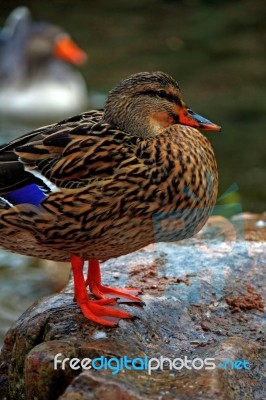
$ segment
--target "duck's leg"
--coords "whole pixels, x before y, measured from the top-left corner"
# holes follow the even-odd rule
[[[75,299],[80,308],[85,316],[89,319],[99,324],[107,326],[116,326],[119,319],[124,318],[133,318],[132,314],[122,310],[106,306],[111,304],[118,305],[116,299],[112,298],[113,299],[90,300],[87,293],[86,286],[84,278],[83,271],[84,260],[75,255],[71,255],[71,261],[73,273],[74,281],[74,289]]]
[[[108,295],[125,298],[135,302],[141,302],[141,299],[136,296],[141,293],[141,290],[133,288],[116,288],[104,286],[101,283],[101,278],[100,265],[97,260],[91,260],[89,261],[87,278],[85,283],[90,289],[93,294],[97,297],[101,299],[106,299]]]

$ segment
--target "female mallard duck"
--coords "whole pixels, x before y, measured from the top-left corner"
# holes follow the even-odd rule
[[[74,70],[66,63],[78,65],[84,63],[86,59],[86,55],[61,28],[50,23],[32,21],[29,10],[25,7],[18,7],[8,17],[6,24],[0,32],[0,114],[8,118],[33,119],[43,119],[59,117],[63,118],[71,113],[79,112],[86,109],[88,100],[86,84],[78,71]]]
[[[186,108],[176,81],[163,72],[146,72],[133,75],[118,84],[109,94],[103,111],[91,111],[39,129],[23,136],[2,147],[0,151],[0,195],[2,199],[0,215],[0,245],[7,250],[23,254],[60,261],[71,260],[74,278],[75,298],[84,315],[91,320],[107,326],[115,326],[118,318],[132,318],[130,313],[108,306],[116,303],[116,299],[105,298],[107,294],[139,301],[137,289],[118,289],[102,286],[98,260],[105,260],[135,251],[155,241],[174,241],[190,237],[203,226],[211,212],[216,200],[218,180],[215,157],[210,142],[194,127],[217,131],[221,128]],[[85,281],[83,274],[84,260],[89,260],[88,274]],[[87,286],[99,300],[90,300],[86,290]],[[116,322],[110,321],[110,317],[116,317]]]

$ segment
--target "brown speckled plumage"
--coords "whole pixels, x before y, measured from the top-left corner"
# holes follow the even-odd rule
[[[206,137],[193,127],[180,124],[179,118],[185,105],[181,97],[179,87],[173,79],[164,73],[140,73],[130,77],[110,92],[104,111],[92,111],[37,130],[14,141],[0,150],[0,164],[3,172],[0,176],[0,196],[4,197],[10,190],[32,182],[39,184],[41,179],[48,190],[53,188],[39,206],[20,204],[9,206],[0,202],[0,245],[11,251],[43,258],[64,261],[68,261],[71,253],[83,259],[104,260],[132,252],[155,241],[173,241],[190,237],[204,225],[216,201],[218,181],[216,161],[212,148]]]

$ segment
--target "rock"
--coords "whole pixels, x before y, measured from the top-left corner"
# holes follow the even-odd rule
[[[139,396],[134,393],[134,390],[127,387],[129,385],[124,385],[117,382],[108,381],[107,379],[103,379],[97,376],[91,375],[85,372],[86,373],[80,373],[78,376],[59,399],[62,400],[110,400],[114,399],[125,400],[141,400],[145,398]]]
[[[104,328],[85,319],[73,300],[73,283],[69,284],[64,292],[41,300],[26,311],[7,333],[0,357],[0,398],[14,400],[57,400],[99,399],[103,400],[120,399],[125,400],[156,399],[264,399],[263,386],[263,365],[265,358],[265,324],[264,303],[265,299],[266,229],[260,222],[258,227],[257,221],[266,221],[266,214],[251,218],[249,214],[247,219],[239,217],[231,220],[216,216],[210,219],[207,225],[194,239],[170,244],[162,243],[149,246],[137,252],[102,264],[103,281],[110,285],[140,287],[144,292],[142,298],[146,305],[142,307],[127,303],[120,306],[130,311],[137,317],[133,320],[122,320],[117,328]],[[161,355],[170,359],[164,361],[164,370],[147,370],[148,366],[158,368]],[[55,370],[55,357],[58,353],[58,366]],[[123,362],[124,368],[118,369],[118,362]],[[69,357],[64,366],[59,362]],[[128,360],[134,360],[132,370]],[[206,369],[208,361],[213,369]],[[80,366],[81,360],[85,363],[82,370]]]

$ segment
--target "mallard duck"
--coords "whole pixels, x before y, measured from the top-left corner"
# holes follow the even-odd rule
[[[140,302],[139,289],[129,288],[118,289],[102,286],[99,262],[135,251],[156,241],[174,241],[190,237],[203,226],[211,212],[216,200],[218,182],[217,167],[213,150],[208,140],[196,128],[219,131],[220,127],[188,109],[182,99],[179,87],[175,80],[163,72],[145,72],[135,74],[119,83],[109,94],[103,111],[91,111],[36,130],[20,137],[0,149],[0,195],[2,199],[0,217],[0,245],[10,251],[46,259],[61,261],[71,260],[74,280],[74,292],[76,301],[85,316],[95,322],[108,326],[115,326],[119,318],[132,318],[131,313],[112,307],[117,300],[108,296],[114,296]],[[88,261],[88,273],[86,279],[83,274],[84,261]],[[88,297],[87,286],[98,299],[94,301]]]
[[[25,7],[18,7],[10,14],[4,27],[0,32],[0,113],[3,117],[10,118],[31,119],[35,120],[40,119],[45,120],[59,117],[63,118],[73,113],[82,111],[86,109],[88,100],[86,85],[80,73],[65,63],[79,65],[85,62],[87,57],[85,53],[77,46],[63,29],[48,22],[32,21],[30,11]]]

